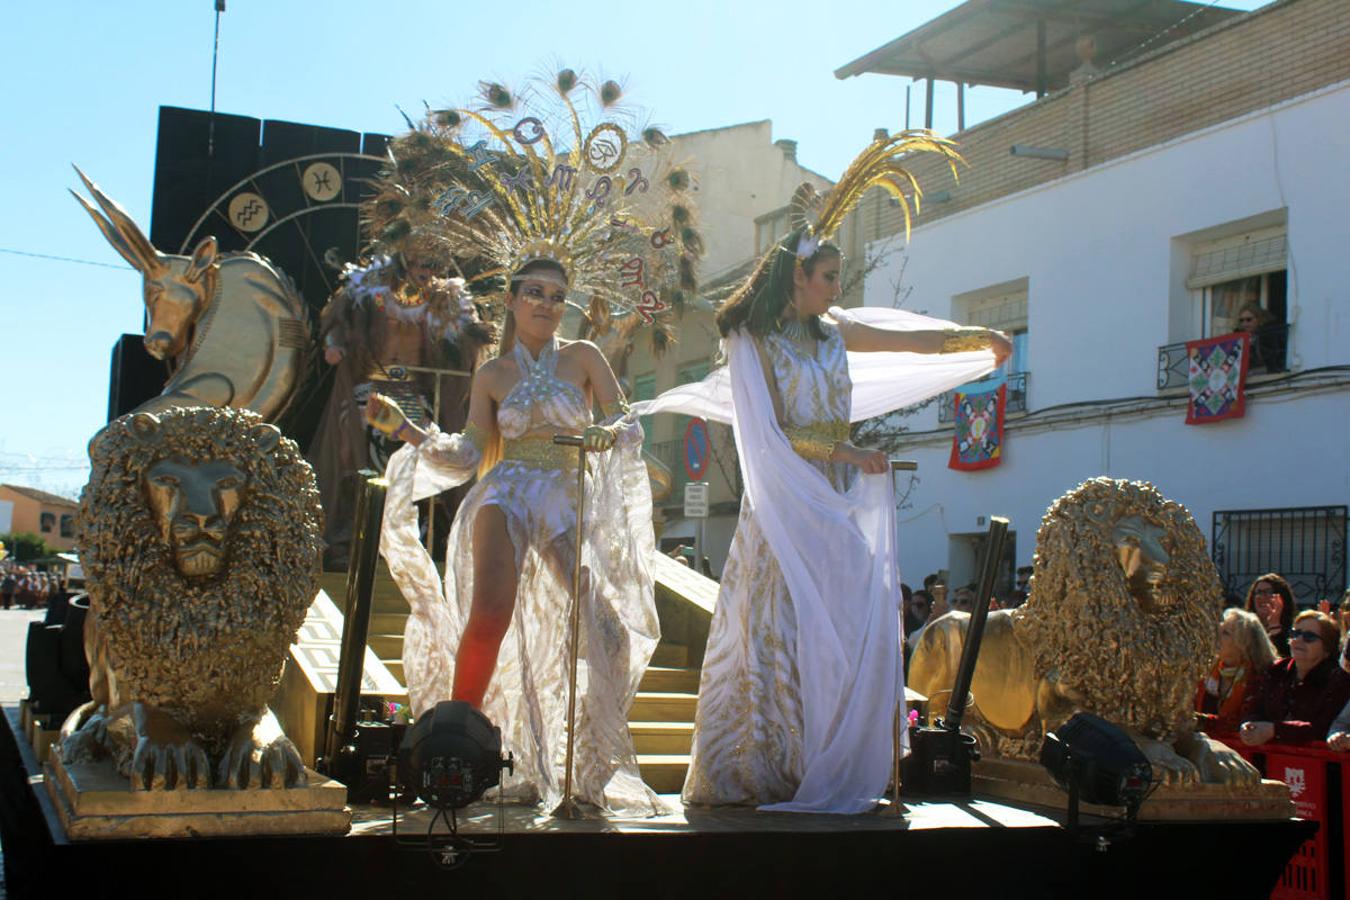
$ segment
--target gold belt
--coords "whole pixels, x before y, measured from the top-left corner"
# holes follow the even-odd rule
[[[578,463],[580,449],[576,447],[554,444],[551,437],[527,437],[503,440],[502,460],[519,463],[539,468],[564,470],[575,467]]]
[[[821,421],[802,426],[787,426],[783,429],[793,448],[800,456],[809,459],[828,460],[832,454],[835,444],[849,439],[850,433],[849,423],[842,421]]]

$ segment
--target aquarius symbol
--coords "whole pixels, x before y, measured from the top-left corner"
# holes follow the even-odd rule
[[[595,181],[590,189],[586,192],[585,196],[593,201],[596,206],[604,206],[607,201],[607,197],[611,190],[612,186],[611,179],[607,176],[602,176]]]
[[[628,176],[630,181],[624,192],[625,196],[630,195],[636,188],[640,194],[648,191],[649,183],[638,167],[634,167],[629,170]]]
[[[263,212],[265,208],[261,203],[256,200],[251,199],[243,207],[239,209],[236,215],[236,220],[241,227],[245,227],[250,224],[254,217]]]
[[[651,246],[655,249],[662,249],[675,241],[670,233],[670,228],[665,228],[653,233],[650,239]]]
[[[522,145],[531,145],[542,139],[546,133],[541,120],[536,117],[530,116],[523,118],[517,122],[513,129],[513,135],[518,143]],[[522,135],[522,130],[528,124],[533,130],[532,136]]]

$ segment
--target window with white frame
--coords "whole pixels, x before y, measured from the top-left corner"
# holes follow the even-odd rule
[[[1253,332],[1283,326],[1287,320],[1287,227],[1281,224],[1195,244],[1191,259],[1191,267],[1186,283],[1196,302],[1202,338],[1244,330]]]

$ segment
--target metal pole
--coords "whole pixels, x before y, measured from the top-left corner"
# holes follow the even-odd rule
[[[699,517],[695,526],[695,564],[692,568],[699,574],[704,574],[703,569],[704,537],[704,527],[705,519]]]
[[[576,447],[578,451],[577,498],[577,518],[573,590],[571,614],[570,665],[568,692],[567,735],[563,799],[551,814],[555,817],[566,819],[583,819],[582,810],[572,794],[575,735],[576,691],[578,677],[582,555],[584,536],[584,482],[586,467],[586,453],[582,437],[577,435],[554,435],[553,444]]]
[[[210,110],[208,136],[208,157],[213,156],[214,144],[214,120],[216,93],[220,14],[225,10],[225,0],[215,0],[214,6],[215,10],[215,18],[213,44],[213,54],[210,99]]]
[[[925,110],[925,128],[931,129],[933,121],[934,78],[930,76],[926,81]]]
[[[339,671],[334,693],[334,710],[325,746],[325,756],[330,770],[341,749],[355,734],[369,625],[374,574],[379,548],[379,539],[388,482],[369,469],[359,472],[363,479],[357,499],[356,525],[349,565]]]
[[[893,725],[893,801],[891,809],[897,814],[903,815],[900,797],[901,789],[901,770],[903,747],[903,729],[908,727],[908,717],[905,705],[905,692],[902,684],[900,695],[897,699]],[[910,460],[890,459],[890,468],[892,487],[892,496],[894,501],[895,487],[894,473],[898,471],[917,471],[917,462]],[[902,623],[900,630],[901,650],[903,654],[904,632]],[[903,624],[903,609],[900,616]]]

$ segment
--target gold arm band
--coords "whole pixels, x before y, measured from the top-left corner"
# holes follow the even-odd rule
[[[626,399],[621,396],[613,400],[600,405],[603,418],[607,418],[615,416],[621,417],[627,415],[630,409]]]
[[[981,350],[990,348],[992,344],[992,334],[988,329],[973,327],[966,328],[947,329],[943,331],[943,341],[939,352],[943,354]]]
[[[472,443],[481,455],[486,447],[487,441],[487,436],[484,430],[475,423],[469,421],[462,431],[463,436]]]
[[[554,444],[551,437],[526,437],[504,440],[502,450],[502,462],[514,462],[538,468],[549,469],[571,469],[577,466],[580,451],[578,447]]]
[[[828,461],[832,456],[836,445],[849,438],[849,427],[847,422],[821,422],[803,426],[788,426],[783,429],[794,451],[800,456],[806,459]]]

